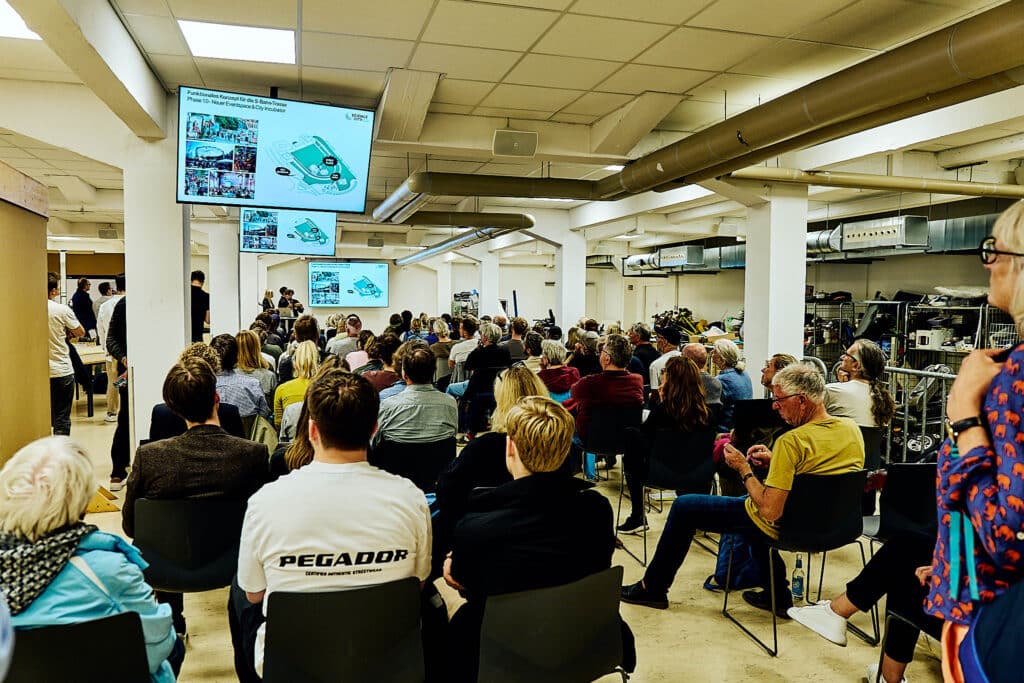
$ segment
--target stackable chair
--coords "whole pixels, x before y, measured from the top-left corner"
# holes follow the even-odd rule
[[[865,516],[863,520],[864,536],[868,539],[872,556],[876,545],[880,545],[897,533],[914,532],[930,536],[936,532],[935,495],[936,463],[890,463],[887,467],[886,480],[879,497],[879,515]]]
[[[418,487],[426,493],[432,493],[436,491],[437,478],[456,457],[456,439],[452,437],[444,440],[424,443],[404,443],[384,441],[374,446],[369,456],[370,463],[384,470],[411,480]]]
[[[614,459],[618,455],[624,453],[630,440],[635,438],[635,431],[642,422],[642,407],[628,408],[620,406],[596,406],[591,410],[587,435],[584,441],[585,462],[587,470],[597,474],[596,463],[596,456],[609,456]]]
[[[827,553],[849,544],[857,542],[862,532],[861,500],[867,475],[866,469],[832,475],[816,475],[806,474],[796,476],[786,502],[780,525],[780,538],[776,541],[769,541],[769,552],[776,550],[805,553],[809,556],[807,574],[811,577],[810,553],[822,553],[818,592],[820,601]],[[769,561],[769,592],[771,600],[772,646],[770,647],[728,611],[732,562],[730,551],[722,615],[732,621],[771,656],[778,656],[776,601],[774,590],[774,563]],[[861,545],[862,564],[866,565],[866,558]],[[849,626],[858,635],[864,633]],[[877,634],[877,612],[874,619]]]
[[[619,673],[624,682],[629,676],[621,667],[623,655],[622,628],[618,608],[624,569],[617,566],[567,585],[488,597],[481,632],[479,681],[510,683],[588,683],[607,674]]]

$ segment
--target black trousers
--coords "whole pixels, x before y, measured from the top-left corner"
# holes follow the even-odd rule
[[[130,419],[128,393],[127,385],[118,388],[120,405],[117,423],[111,446],[111,457],[112,465],[111,478],[119,478],[123,479],[127,477],[127,470],[130,460]]]
[[[172,613],[172,619],[176,633],[182,634],[186,632],[186,621],[183,614],[183,593],[161,591],[157,590],[154,595],[159,603],[170,605]]]
[[[884,653],[896,662],[907,663],[911,662],[920,630],[924,630],[934,637],[940,637],[943,620],[924,613],[923,602],[927,594],[927,588],[921,585],[914,573],[916,569],[931,563],[935,542],[934,538],[916,534],[904,534],[892,538],[879,549],[857,577],[847,584],[847,598],[860,610],[866,612],[884,596],[887,600],[887,609],[919,625],[921,629],[913,628],[901,621],[891,620]]]
[[[236,578],[231,584],[228,605],[229,628],[233,650],[235,671],[240,683],[260,683],[261,679],[255,672],[255,642],[258,629],[265,621],[262,610],[262,605],[249,603],[244,591],[238,586]]]
[[[71,427],[70,415],[75,391],[75,376],[71,374],[64,377],[49,378],[51,423],[54,435],[70,435]]]

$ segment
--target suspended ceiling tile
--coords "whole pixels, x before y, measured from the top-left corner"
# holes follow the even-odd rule
[[[476,107],[473,115],[495,117],[504,117],[512,119],[545,120],[549,118],[553,113],[553,111],[542,111],[494,107]]]
[[[739,107],[711,102],[706,102],[691,100],[685,100],[675,107],[659,124],[657,128],[663,130],[696,131],[725,119],[727,115],[731,116],[743,109]]]
[[[39,158],[49,161],[58,165],[62,162],[70,160],[79,161],[88,161],[91,163],[99,163],[82,156],[74,152],[61,148],[54,147],[49,149],[39,150],[34,153]],[[102,164],[99,165],[109,168]]]
[[[598,92],[590,92],[583,95],[563,109],[561,113],[587,115],[600,117],[624,105],[633,99],[632,95]]]
[[[534,52],[559,55],[620,61],[628,61],[672,30],[664,25],[577,15],[564,15],[534,48]]]
[[[176,18],[196,21],[290,29],[295,29],[297,22],[297,0],[275,0],[271,2],[262,2],[255,4],[250,0],[167,0],[168,5]]]
[[[545,88],[507,84],[499,84],[482,102],[482,106],[503,108],[524,109],[553,112],[560,109],[583,93],[579,91]]]
[[[675,67],[684,67],[714,71],[724,71],[758,51],[767,47],[776,42],[776,38],[685,27],[681,27],[674,31],[634,60],[639,63]]]
[[[202,80],[191,56],[154,55],[148,55],[159,76],[169,85],[202,85]]]
[[[417,38],[433,4],[433,0],[373,0],[369,2],[340,2],[336,0],[302,0],[303,30],[413,40]]]
[[[682,23],[710,4],[711,0],[631,0],[627,3],[620,0],[577,0],[570,11],[575,14],[585,14],[677,25]]]
[[[109,179],[93,177],[87,175],[82,178],[98,189],[123,189],[123,179]]]
[[[498,82],[521,56],[519,52],[427,43],[419,43],[410,63],[410,68],[447,74],[449,77],[473,80]]]
[[[113,0],[113,4],[125,14],[135,14],[157,16],[170,16],[170,12],[164,0]]]
[[[208,83],[212,81],[231,82],[254,86],[262,89],[262,94],[268,94],[270,86],[287,87],[298,86],[298,67],[294,65],[276,64],[235,60],[197,58],[195,62],[203,79]]]
[[[637,95],[646,91],[650,91],[681,94],[706,81],[714,75],[710,72],[633,64],[629,64],[598,86],[598,90],[605,92],[625,93]]]
[[[783,40],[756,54],[733,68],[733,72],[792,80],[807,83],[845,68],[874,55],[874,51],[793,40]]]
[[[302,35],[302,65],[328,67],[335,68],[341,66],[351,69],[371,71],[385,71],[389,68],[404,68],[416,43],[407,41],[304,31]]]
[[[433,98],[435,102],[460,105],[478,105],[489,92],[495,87],[495,83],[445,78],[438,83]]]
[[[930,32],[964,14],[963,9],[903,0],[861,0],[856,3],[826,18],[807,26],[794,36],[801,39],[880,50]]]
[[[35,158],[29,159],[13,159],[7,162],[10,165],[19,170],[26,171],[30,171],[34,172],[44,170],[52,172],[58,170],[51,163]]]
[[[185,56],[190,54],[177,22],[169,17],[130,14],[125,17],[135,37],[141,44],[142,49],[148,54],[160,54]]]
[[[13,146],[4,146],[0,148],[0,159],[7,161],[19,159],[36,159],[39,157],[24,149]]]
[[[343,69],[334,69],[319,67],[302,67],[302,79],[304,87],[316,90],[323,90],[336,96],[341,95],[350,95],[371,98],[379,98],[383,90],[386,76],[386,72],[349,70]]]
[[[599,117],[590,115],[566,113],[562,112],[563,113],[558,113],[551,117],[551,120],[556,122],[576,124],[590,124],[599,119]]]
[[[723,73],[690,90],[688,94],[696,99],[708,101],[726,101],[730,103],[746,105],[756,105],[775,98],[798,87],[801,83],[757,76],[727,73]]]
[[[24,69],[12,69],[0,67],[0,79],[19,80],[64,83],[81,83],[80,79],[71,72]]]
[[[527,54],[503,80],[508,83],[539,86],[588,90],[607,77],[621,66],[619,62],[614,62],[537,54]]]
[[[557,13],[531,9],[441,0],[437,6],[422,37],[424,41],[441,43],[523,51],[530,47],[537,39],[558,17]]]
[[[795,2],[791,0],[762,0],[758,2],[751,2],[747,0],[717,0],[715,3],[688,21],[686,25],[747,33],[783,37],[789,36],[850,4],[850,0],[817,0],[812,3]]]
[[[438,102],[432,102],[428,108],[428,112],[435,113],[440,113],[466,115],[470,115],[475,107],[472,105],[468,105],[450,104]]]
[[[562,11],[572,4],[572,0],[485,0],[491,4],[496,4],[527,7],[557,11]]]

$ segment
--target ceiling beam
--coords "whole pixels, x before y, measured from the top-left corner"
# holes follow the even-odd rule
[[[986,162],[1024,157],[1024,133],[948,149],[939,152],[935,155],[938,165],[947,169],[951,169]]]
[[[401,69],[391,69],[388,73],[387,82],[376,112],[374,136],[375,140],[407,141],[413,142],[419,139],[427,113],[440,77],[439,73]]]
[[[83,82],[99,98],[139,137],[151,140],[162,139],[167,136],[167,94],[109,3],[92,0],[9,0],[9,4]]]
[[[621,155],[626,155],[674,109],[683,98],[679,95],[654,92],[645,92],[621,107],[603,117],[591,125],[591,148],[593,152]]]

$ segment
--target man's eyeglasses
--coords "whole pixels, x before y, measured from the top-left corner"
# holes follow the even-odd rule
[[[995,248],[996,238],[991,236],[984,239],[980,244],[978,250],[979,257],[982,263],[986,265],[994,263],[999,255],[1020,257],[1024,257],[1024,253],[1012,252],[999,250]]]
[[[783,401],[790,398],[797,397],[805,397],[801,394],[792,394],[794,395],[789,395],[778,397],[772,399],[772,405],[777,406]]]

